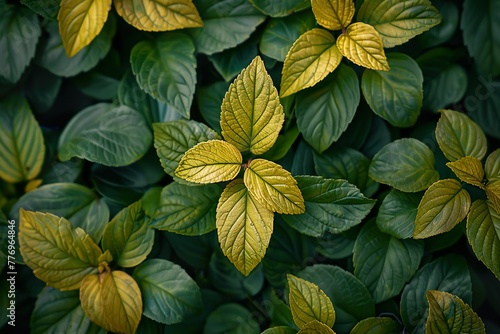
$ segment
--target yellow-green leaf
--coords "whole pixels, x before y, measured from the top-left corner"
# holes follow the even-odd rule
[[[488,182],[488,183],[485,188],[486,193],[487,197],[490,201],[495,210],[500,214],[500,181],[499,179],[495,179],[492,181]]]
[[[260,263],[266,252],[271,236],[273,229],[273,222],[274,216],[273,212],[255,200],[251,193],[247,190],[242,179],[236,179],[227,185],[219,200],[216,213],[216,223],[219,242],[223,252],[239,271],[247,275]]]
[[[133,278],[123,271],[105,271],[99,274],[88,275],[82,282],[80,293],[80,298],[82,306],[87,316],[94,322],[108,331],[120,333],[135,333],[141,318],[143,305],[141,292],[138,285]]]
[[[490,181],[491,181],[495,179],[500,179],[500,149],[497,149],[491,153],[487,158],[486,160],[484,169],[485,169],[486,178]]]
[[[298,334],[335,334],[335,333],[332,328],[331,328],[324,324],[316,320],[314,320],[304,325],[298,332]]]
[[[285,97],[303,89],[313,86],[323,79],[337,68],[340,63],[342,56],[336,45],[334,36],[329,32],[323,29],[315,28],[304,33],[295,41],[288,52],[284,62],[280,90],[280,96]]]
[[[340,35],[337,40],[337,46],[341,54],[356,64],[370,69],[377,70],[389,71],[390,68],[383,48],[383,43],[377,31],[370,25],[361,22],[357,22],[350,25],[343,34]]]
[[[66,52],[69,57],[73,56],[86,46],[91,43],[94,38],[98,35],[106,22],[111,5],[112,0],[61,0],[60,9],[58,14],[59,30]]]
[[[446,164],[455,174],[461,181],[474,185],[481,188],[485,188],[482,182],[484,178],[484,172],[483,167],[480,160],[474,157],[467,156],[453,162],[449,162]]]
[[[263,154],[273,146],[277,139],[284,120],[284,112],[277,92],[261,58],[257,56],[247,68],[243,69],[236,79],[230,86],[223,100],[221,108],[221,123],[222,134],[225,140],[232,144],[241,151],[249,151],[255,155]]]
[[[353,0],[311,0],[312,9],[317,22],[324,27],[330,30],[339,30],[348,26],[354,16],[355,8]]]
[[[471,203],[471,199],[469,193],[464,189],[459,181],[454,179],[445,179],[433,183],[426,191],[418,207],[415,225],[414,238],[417,239],[427,238],[441,233],[448,232],[465,218],[469,210]]]
[[[246,186],[255,199],[272,211],[284,214],[299,214],[305,212],[305,207],[304,200],[296,181],[291,174],[276,163],[262,159],[254,159],[248,165],[244,174],[244,182]]]
[[[450,293],[436,290],[427,290],[426,296],[429,306],[429,314],[426,323],[426,333],[456,334],[465,333],[486,334],[484,324],[481,319],[472,309],[472,308],[458,297]]]
[[[21,209],[20,214],[19,240],[20,246],[20,252],[25,262],[33,271],[36,276],[48,285],[61,290],[71,290],[78,289],[82,280],[86,275],[97,272],[98,262],[102,252],[89,235],[79,228],[74,229],[69,221],[49,213],[32,212]]]
[[[287,278],[289,289],[289,300],[290,308],[294,322],[300,328],[312,321],[315,320],[327,325],[328,327],[332,327],[335,321],[335,313],[333,305],[329,297],[315,284],[292,275],[288,273]]]
[[[242,160],[242,155],[235,146],[227,142],[220,140],[210,140],[210,141],[199,143],[187,151],[181,159],[175,171],[176,176],[188,181],[198,183],[213,183],[232,180],[237,176],[241,168]]]
[[[138,29],[149,31],[166,31],[187,28],[203,27],[203,23],[196,8],[191,0],[114,0],[115,8],[117,12],[124,20]]]

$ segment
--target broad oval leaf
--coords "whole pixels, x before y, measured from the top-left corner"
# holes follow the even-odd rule
[[[485,174],[481,161],[474,157],[466,156],[455,161],[446,163],[446,164],[455,174],[461,181],[477,186],[481,188],[484,188],[483,182]]]
[[[429,0],[375,0],[373,1],[365,1],[360,8],[357,17],[358,20],[371,25],[378,31],[386,48],[393,47],[405,43],[410,39],[428,30],[441,22],[441,16],[438,10],[433,6]]]
[[[98,260],[102,252],[94,241],[80,228],[74,229],[70,222],[53,214],[27,211],[21,209],[19,233],[20,252],[26,264],[32,269],[34,274],[48,285],[61,290],[71,290],[78,289],[85,276],[97,272]]]
[[[492,181],[488,182],[488,184],[484,187],[487,197],[490,201],[494,209],[499,213],[500,213],[500,180],[495,179]]]
[[[460,112],[452,110],[440,110],[441,116],[437,124],[436,131],[436,138],[439,146],[446,158],[451,161],[457,160],[466,156],[470,156],[482,160],[487,151],[487,141],[483,131],[479,126],[466,115]]]
[[[57,19],[57,15],[60,8],[61,0],[21,0],[20,2],[30,8],[31,10],[45,18],[55,20]]]
[[[229,143],[221,140],[210,140],[210,141],[199,143],[187,151],[181,159],[175,171],[176,176],[188,181],[198,183],[213,183],[232,180],[236,177],[241,169],[242,160],[242,156],[236,147]]]
[[[108,17],[108,13],[111,7],[112,0],[62,0],[58,15],[59,29],[66,52],[69,57],[76,55],[79,51],[92,42],[92,41],[101,31]]]
[[[498,179],[500,179],[500,149],[498,149],[494,151],[487,157],[484,167],[486,178],[490,181]]]
[[[380,206],[376,220],[377,225],[380,230],[397,238],[402,239],[412,238],[413,236],[415,225],[415,220],[417,213],[418,206],[422,198],[422,193],[407,193],[394,189],[392,189],[383,200]]]
[[[110,104],[100,103],[86,108],[73,117],[64,129],[59,139],[59,149],[58,156],[63,161],[76,157],[99,163],[108,166],[121,166],[128,165],[140,159],[148,150],[152,141],[152,135],[142,115],[130,108],[125,106],[114,107]]]
[[[141,30],[152,31],[167,31],[171,30],[204,26],[196,8],[191,0],[115,0],[113,3],[118,14],[124,18],[126,22]]]
[[[242,179],[236,179],[227,185],[219,200],[216,213],[216,219],[218,238],[222,251],[241,273],[248,275],[260,262],[264,256],[268,246],[273,229],[274,213],[255,199],[251,192],[248,191]]]
[[[281,17],[288,16],[292,13],[300,11],[310,7],[311,5],[309,1],[299,0],[284,0],[280,1],[268,0],[249,0],[254,6],[262,12],[272,17]]]
[[[423,75],[417,63],[410,57],[401,53],[389,53],[387,58],[390,68],[388,72],[369,70],[365,70],[362,77],[361,86],[363,94],[371,108],[376,114],[388,121],[391,125],[399,127],[409,127],[415,124],[419,115],[423,100]]]
[[[428,146],[416,139],[412,138],[404,138],[395,141],[384,146],[374,157],[369,169],[369,176],[376,181],[382,183],[390,185],[399,190],[406,192],[416,192],[424,190],[439,179],[439,174],[435,169],[435,160],[434,155]]]
[[[256,155],[263,154],[273,146],[278,136],[284,121],[284,112],[276,89],[273,84],[271,77],[267,73],[264,63],[258,55],[247,68],[243,69],[236,79],[230,86],[222,102],[221,111],[221,123],[222,135],[226,141],[233,145],[240,151],[249,151]]]
[[[302,326],[302,328],[296,333],[301,334],[335,334],[333,330],[328,326],[327,325],[316,320],[313,320],[308,323]]]
[[[177,323],[188,319],[200,311],[202,303],[200,289],[194,280],[179,266],[166,260],[160,259],[152,259],[144,262],[135,269],[133,273],[133,277],[137,282],[143,295],[144,313],[145,316],[161,323],[170,324]]]
[[[312,10],[318,23],[329,30],[339,30],[348,26],[354,16],[355,8],[354,0],[311,0]]]
[[[348,26],[346,30],[338,38],[336,44],[341,54],[357,65],[370,69],[376,70],[389,71],[390,68],[385,55],[384,46],[379,34],[371,25],[361,22],[357,22]]]
[[[270,210],[276,212],[284,214],[299,214],[305,211],[304,200],[295,180],[291,174],[276,163],[262,159],[254,159],[248,165],[244,174],[244,182],[249,191],[255,199]]]
[[[325,78],[328,74],[334,71],[340,63],[342,56],[336,45],[334,36],[329,32],[323,29],[318,28],[314,28],[301,35],[293,44],[289,50],[284,61],[280,89],[280,95],[282,98],[314,85]]]
[[[362,320],[353,328],[350,334],[400,334],[402,330],[402,326],[396,321],[390,318],[384,317],[371,317]]]

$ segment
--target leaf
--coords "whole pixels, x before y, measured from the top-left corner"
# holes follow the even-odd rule
[[[395,189],[392,189],[383,200],[379,209],[376,221],[378,228],[383,232],[400,239],[405,239],[413,237],[418,206],[422,198],[422,195],[418,193],[407,193],[399,191]]]
[[[242,156],[236,147],[229,143],[221,140],[210,140],[210,141],[199,143],[187,151],[181,159],[178,166],[175,171],[176,176],[188,181],[198,183],[213,183],[232,180],[237,176],[241,168],[242,160]]]
[[[143,117],[136,111],[125,106],[114,107],[110,104],[100,103],[86,108],[73,117],[66,125],[59,139],[59,148],[58,157],[63,161],[76,157],[109,166],[121,166],[128,165],[140,159],[148,150],[152,141],[151,133],[146,124]]]
[[[323,323],[320,322],[316,320],[312,320],[312,321],[304,325],[298,332],[298,333],[303,334],[335,334],[333,330],[329,327]]]
[[[331,144],[339,139],[353,119],[360,101],[359,81],[353,69],[345,65],[341,64],[333,73],[313,88],[304,91],[297,94],[296,99],[296,111],[298,127],[304,138],[314,149],[320,153],[326,150]]]
[[[481,161],[474,157],[466,156],[455,161],[446,163],[446,164],[455,174],[461,181],[474,185],[480,188],[484,188],[483,182],[485,171],[484,173],[483,167]]]
[[[429,304],[429,315],[426,322],[426,329],[428,333],[477,333],[486,334],[485,328],[483,323],[479,316],[473,311],[471,307],[463,302],[460,298],[449,293],[435,290],[430,290],[425,293]]]
[[[304,200],[295,180],[291,174],[276,163],[262,159],[255,159],[250,162],[245,170],[244,177],[244,183],[253,197],[259,202],[270,210],[276,212],[286,214],[298,214],[303,213],[305,209]]]
[[[179,32],[166,32],[158,35],[157,39],[149,40],[144,40],[136,44],[133,48],[130,55],[130,61],[132,66],[132,70],[136,77],[138,83],[141,88],[156,99],[172,107],[180,114],[186,118],[189,118],[196,82],[196,68],[197,64],[194,56],[195,48],[192,40],[187,34]]]
[[[354,16],[355,8],[354,2],[351,0],[312,0],[311,2],[312,10],[317,22],[322,26],[329,30],[340,30],[348,26]]]
[[[89,275],[82,281],[80,292],[80,298],[82,306],[87,316],[94,322],[108,331],[124,333],[135,333],[141,317],[143,305],[141,291],[134,279],[125,272],[119,270],[110,272],[106,271],[102,273]]]
[[[0,166],[0,178],[10,183],[14,183],[31,180],[37,177],[41,170],[45,154],[45,149],[44,140],[41,129],[33,115],[28,102],[20,96],[15,95],[0,101],[0,160],[4,162]]]
[[[271,0],[249,0],[253,5],[262,12],[269,16],[274,17],[282,17],[290,15],[292,13],[297,12],[310,7],[311,5],[309,1],[297,0],[284,0],[279,2]]]
[[[371,26],[362,22],[357,22],[348,26],[346,30],[338,38],[336,44],[341,54],[356,64],[369,69],[378,70],[389,71],[390,68],[385,55],[383,43],[377,31]]]
[[[302,34],[293,44],[289,50],[284,61],[280,89],[280,97],[285,97],[303,89],[313,86],[325,78],[330,73],[334,71],[340,63],[342,56],[335,44],[335,38],[331,33],[323,29],[318,28],[314,28]]]
[[[19,240],[21,254],[25,262],[33,271],[36,277],[53,287],[62,290],[71,290],[78,289],[85,276],[97,272],[98,260],[102,253],[96,243],[80,228],[73,229],[71,223],[52,214],[27,211],[22,209],[20,215]]]
[[[362,77],[361,86],[363,94],[374,113],[385,119],[392,125],[398,127],[409,127],[415,124],[419,115],[423,100],[423,75],[417,63],[410,57],[401,53],[391,53],[387,55],[390,71],[386,72],[370,70],[365,70]]]
[[[468,91],[467,102],[465,105],[465,109],[470,117],[479,124],[482,130],[490,136],[499,139],[500,135],[497,130],[500,126],[500,94],[497,93],[500,92],[500,79],[494,80],[493,76],[477,76],[468,86],[472,88]]]
[[[364,283],[370,291],[374,299],[375,303],[379,303],[395,296],[399,295],[404,286],[413,276],[417,270],[424,252],[423,242],[415,240],[400,240],[394,237],[379,231],[373,219],[362,228],[356,240],[353,251],[354,275]]]
[[[400,324],[396,321],[390,318],[384,317],[372,317],[361,320],[352,330],[349,334],[397,334],[401,333],[402,329]]]
[[[374,156],[369,169],[369,176],[376,181],[382,183],[387,184],[401,191],[408,192],[416,192],[424,190],[439,179],[439,173],[434,169],[435,161],[434,155],[427,145],[414,138],[403,138],[390,143],[386,145]]]
[[[500,280],[500,254],[496,251],[500,246],[500,237],[497,231],[500,229],[500,213],[494,209],[493,204],[489,201],[477,200],[472,203],[470,211],[467,217],[467,225],[466,232],[467,238],[477,258],[485,264],[495,275]]]
[[[493,207],[497,212],[498,213],[500,213],[500,180],[495,179],[492,181],[488,182],[488,183],[485,188],[486,193],[487,197],[490,201]]]
[[[368,214],[375,203],[375,201],[365,197],[356,187],[344,180],[338,180],[328,179],[317,176],[297,176],[298,186],[304,198],[305,206],[305,213],[298,215],[284,215],[283,219],[291,226],[301,233],[309,236],[318,237],[323,235],[327,232],[334,233],[341,233],[360,223]]]
[[[111,0],[97,1],[99,0],[85,0],[81,1],[73,0],[61,0],[60,9],[58,15],[59,29],[68,57],[71,57],[75,55],[86,46],[90,44],[95,37],[100,33],[108,17],[108,13],[111,7]]]
[[[224,253],[240,272],[247,275],[258,265],[264,256],[272,234],[274,217],[273,212],[264,206],[255,199],[252,193],[248,191],[242,179],[237,179],[228,184],[221,196],[218,204],[216,217],[218,237],[221,248]]]
[[[204,26],[196,8],[191,0],[115,0],[114,5],[117,12],[128,23],[141,30],[152,31],[163,31]]]
[[[498,179],[500,179],[500,149],[496,149],[496,150],[489,154],[489,155],[486,160],[484,167],[485,175],[486,173],[486,178],[490,181]]]
[[[284,326],[277,326],[266,329],[260,334],[295,334],[297,333],[296,329],[290,327]]]
[[[401,1],[391,0],[387,1],[381,0],[367,1],[363,3],[358,12],[357,19],[373,26],[379,33],[383,41],[384,47],[389,48],[405,43],[410,39],[428,30],[441,22],[441,16],[436,8],[427,0],[405,0]]]
[[[459,4],[452,2],[433,2],[442,19],[440,23],[417,37],[416,42],[421,46],[427,49],[443,44],[449,41],[455,34],[459,25],[460,15]]]
[[[21,76],[35,54],[38,41],[41,34],[38,18],[33,12],[21,6],[14,5],[2,4],[0,14],[0,30],[2,33],[0,36],[0,49],[4,51],[0,55],[0,63],[4,64],[0,69],[0,75],[12,83],[18,82]]]
[[[257,36],[251,36],[250,38],[237,46],[209,56],[209,59],[219,74],[228,82],[232,80],[242,71],[243,67],[252,62],[252,60],[258,56],[258,41]],[[220,113],[220,103],[218,107]]]
[[[487,140],[481,128],[465,114],[451,110],[440,110],[441,116],[437,124],[436,131],[436,138],[439,146],[446,158],[451,161],[455,161],[466,156],[474,157],[481,161],[486,154],[487,150]]]
[[[222,135],[226,141],[233,145],[240,151],[249,151],[256,155],[263,154],[273,146],[281,129],[284,119],[283,107],[280,103],[278,93],[274,86],[271,78],[267,73],[263,62],[258,55],[248,67],[242,70],[240,74],[230,86],[222,102],[221,111],[221,121]]]
[[[188,319],[200,311],[202,303],[200,289],[193,279],[179,266],[166,260],[160,259],[151,259],[144,262],[135,269],[133,273],[133,277],[138,283],[143,296],[144,310],[144,315],[151,319],[162,323],[169,324],[180,322]]]
[[[316,320],[330,327],[332,327],[335,321],[335,312],[331,301],[327,295],[315,284],[292,275],[288,273],[287,278],[289,289],[289,302],[294,321],[298,328],[302,328],[311,321]]]
[[[253,317],[251,312],[240,304],[232,303],[227,303],[218,307],[209,314],[206,320],[203,330],[203,334],[259,334],[260,332],[259,325]]]
[[[60,0],[21,0],[20,2],[30,8],[34,12],[48,19],[56,20],[57,18],[58,12],[60,8]]]

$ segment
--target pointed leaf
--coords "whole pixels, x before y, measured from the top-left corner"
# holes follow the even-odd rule
[[[288,273],[287,278],[289,290],[289,301],[290,307],[295,324],[300,328],[312,321],[316,320],[330,327],[335,323],[335,313],[334,308],[330,299],[317,285],[292,275]]]
[[[298,332],[298,334],[335,334],[333,330],[325,324],[320,322],[316,320],[312,320],[312,321],[302,326],[302,327]]]
[[[413,236],[415,225],[415,220],[417,213],[418,206],[422,198],[422,193],[407,193],[392,189],[382,202],[379,209],[376,222],[379,229],[383,232],[391,235],[397,238],[402,239],[412,238]]]
[[[299,214],[305,211],[304,200],[295,180],[291,174],[276,163],[262,159],[254,159],[248,165],[244,174],[244,182],[249,191],[255,199],[270,210],[280,213],[287,214]]]
[[[323,29],[315,28],[301,35],[293,44],[287,54],[284,63],[280,88],[280,95],[282,98],[292,94],[305,88],[313,86],[320,81],[324,79],[327,75],[335,70],[340,63],[342,56],[335,43],[335,39],[331,33]]]
[[[390,318],[384,317],[372,317],[361,320],[352,330],[349,334],[400,334],[402,331],[402,326],[396,321]]]
[[[460,112],[452,110],[440,110],[441,116],[437,124],[436,131],[436,138],[439,146],[446,158],[452,162],[466,156],[470,156],[482,160],[487,151],[487,140],[481,128],[466,115]]]
[[[311,4],[313,12],[318,23],[329,30],[339,30],[348,26],[354,16],[355,8],[354,0],[312,0]]]
[[[58,217],[52,214],[26,211],[21,208],[19,234],[20,251],[26,264],[32,269],[34,274],[48,285],[61,290],[71,290],[78,289],[82,280],[89,274],[97,272],[98,260],[102,252],[94,241],[80,228],[74,229],[70,222],[63,218]]]
[[[276,89],[273,85],[272,78],[268,75],[261,57],[257,56],[247,68],[243,69],[236,79],[230,86],[223,100],[221,108],[221,121],[222,135],[226,141],[234,145],[239,151],[249,151],[256,155],[263,154],[273,146],[280,132],[284,119],[284,112]]]
[[[108,17],[108,13],[111,6],[112,0],[62,0],[58,15],[59,29],[67,55],[71,57],[75,55],[86,46],[91,43],[94,38],[99,34],[105,23]]]
[[[247,189],[242,179],[237,179],[228,184],[222,194],[217,207],[217,213],[216,217],[218,238],[222,251],[241,273],[247,275],[258,265],[265,254],[272,234],[274,217],[273,212],[268,209],[257,201]]]
[[[484,167],[486,178],[490,181],[497,179],[500,179],[500,149],[497,149],[491,153],[487,158]]]
[[[455,161],[446,163],[446,164],[455,174],[461,181],[474,185],[481,188],[484,188],[483,182],[484,176],[484,172],[483,167],[481,161],[474,157],[467,156]]]
[[[487,196],[487,197],[490,201],[493,207],[497,212],[498,213],[500,213],[500,180],[494,179],[495,180],[489,182],[486,186],[485,189]]]
[[[210,140],[210,141],[199,143],[187,151],[181,159],[178,166],[175,171],[176,176],[191,182],[200,183],[213,183],[232,180],[237,176],[241,168],[242,160],[241,154],[236,147],[231,144],[221,140]]]
[[[377,31],[372,26],[362,22],[357,22],[348,26],[345,32],[338,37],[336,44],[341,54],[356,64],[369,69],[378,70],[389,71],[390,68],[385,55],[383,43]]]
[[[124,18],[126,22],[141,30],[152,31],[165,31],[185,28],[198,27],[204,26],[196,8],[190,0],[115,0],[114,5],[118,14]]]

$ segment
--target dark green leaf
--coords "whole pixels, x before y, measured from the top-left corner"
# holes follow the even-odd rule
[[[219,73],[224,79],[227,82],[231,81],[244,67],[248,66],[258,54],[256,38],[252,37],[241,44],[233,48],[224,50],[224,51],[209,56],[209,59]]]
[[[416,37],[418,44],[425,48],[429,48],[448,42],[453,36],[457,30],[460,18],[460,12],[457,3],[453,2],[441,1],[437,2],[433,0],[433,4],[439,12],[442,17],[442,22],[430,30]]]
[[[484,132],[495,138],[500,138],[500,134],[498,130],[500,127],[500,80],[494,80],[493,76],[489,75],[490,76],[480,76],[470,84],[471,89],[468,93],[464,100],[465,107],[471,118],[479,124]]]
[[[264,13],[270,16],[275,17],[287,16],[293,13],[293,12],[302,10],[310,7],[310,2],[302,0],[285,0],[281,1],[265,0],[249,0],[253,5]]]
[[[393,189],[392,189],[382,202],[378,213],[376,222],[378,227],[382,232],[387,233],[397,238],[404,239],[413,237],[415,222],[415,218],[417,213],[417,209],[422,197],[421,193],[406,193]]]
[[[292,146],[296,141],[300,134],[298,127],[294,125],[294,126],[290,127],[287,131],[279,135],[276,141],[272,147],[266,152],[261,156],[262,158],[273,161],[277,161],[285,157],[290,150],[291,150]]]
[[[219,307],[210,314],[207,319],[203,332],[205,334],[260,334],[259,324],[252,318],[252,315],[249,310],[238,304],[232,303],[228,303]]]
[[[229,83],[223,81],[221,82],[217,82],[203,87],[198,90],[197,94],[197,98],[198,106],[203,117],[209,126],[213,129],[219,133],[221,133],[220,119],[221,109],[221,105],[226,92],[229,86]]]
[[[48,19],[56,20],[57,16],[60,6],[60,0],[21,0],[21,3],[25,5],[38,14]]]

